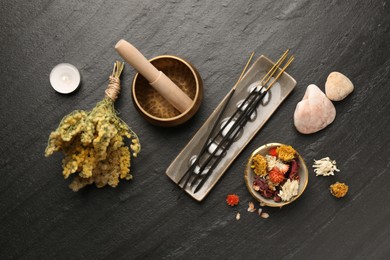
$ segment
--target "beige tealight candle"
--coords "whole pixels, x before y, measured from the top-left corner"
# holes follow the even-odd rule
[[[67,94],[72,92],[78,88],[80,81],[80,74],[76,67],[71,64],[66,63],[62,63],[57,65],[52,69],[52,70],[50,74],[50,82],[53,88],[58,92],[63,94]]]

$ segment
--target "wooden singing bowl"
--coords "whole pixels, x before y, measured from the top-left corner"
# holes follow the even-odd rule
[[[181,113],[176,109],[155,90],[142,75],[138,73],[134,76],[132,87],[132,97],[134,105],[138,111],[146,120],[155,125],[166,127],[170,127],[179,125],[187,121],[196,113],[200,106],[203,96],[203,82],[196,68],[188,62],[178,57],[170,55],[164,55],[153,58],[150,61],[156,68],[164,73],[170,79],[187,95],[191,98],[193,102],[187,110]]]

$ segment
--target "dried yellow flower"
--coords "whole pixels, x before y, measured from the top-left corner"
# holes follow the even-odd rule
[[[277,150],[278,158],[282,160],[283,161],[288,162],[294,159],[296,154],[296,152],[294,148],[291,147],[293,146],[282,145],[277,148]]]
[[[265,157],[259,154],[256,154],[252,159],[252,163],[251,168],[253,168],[255,174],[256,174],[260,176],[265,176],[267,173],[267,161]]]
[[[347,194],[348,190],[348,186],[344,183],[337,182],[331,185],[330,186],[330,190],[331,194],[337,198],[339,198],[343,197]]]

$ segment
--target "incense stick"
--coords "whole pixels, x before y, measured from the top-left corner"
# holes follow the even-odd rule
[[[267,92],[263,92],[263,93],[259,95],[255,102],[256,105],[254,106],[249,110],[245,114],[240,121],[240,122],[237,126],[237,131],[235,131],[231,139],[228,140],[228,142],[225,147],[225,151],[229,149],[230,147],[234,142],[235,137],[237,136],[239,132],[238,130],[244,127],[248,121],[247,119],[249,119],[251,114],[252,114],[265,95],[266,93]],[[194,191],[194,193],[196,193],[200,190],[211,175],[213,171],[218,165],[221,160],[222,160],[223,156],[219,156],[214,162],[211,166],[207,173],[203,177],[200,182],[196,187]]]

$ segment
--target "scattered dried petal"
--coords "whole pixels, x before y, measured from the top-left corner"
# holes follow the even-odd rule
[[[256,185],[253,185],[253,189],[256,191],[259,191],[260,190],[260,186]]]
[[[259,208],[258,211],[258,212],[259,217],[262,213],[262,208]]]
[[[259,206],[260,205],[262,207],[266,206],[265,205],[265,203],[264,202],[260,202]]]
[[[269,214],[265,212],[263,212],[263,214],[262,212],[260,216],[265,219],[269,218]]]
[[[236,215],[236,220],[240,220],[240,213],[238,211]]]
[[[247,211],[252,213],[256,211],[255,206],[254,208],[254,203],[253,202],[249,202],[249,206],[247,210]]]

